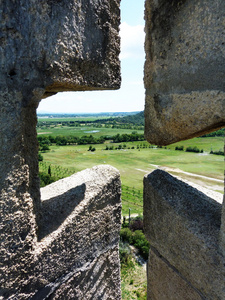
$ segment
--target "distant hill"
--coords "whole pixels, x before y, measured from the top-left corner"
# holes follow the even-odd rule
[[[116,122],[118,119],[119,123],[124,123],[128,124],[126,123],[142,126],[140,125],[144,126],[144,111],[138,113],[137,114],[125,116],[123,117],[115,118]]]
[[[109,112],[91,113],[54,113],[44,112],[40,112],[37,114],[39,118],[64,118],[83,117],[96,117],[94,118],[101,117],[113,117],[111,118],[122,117],[120,118],[130,115],[135,115],[138,113],[136,112]]]

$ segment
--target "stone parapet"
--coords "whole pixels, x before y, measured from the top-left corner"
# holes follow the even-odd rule
[[[38,172],[38,144],[36,135],[36,110],[41,99],[61,91],[74,91],[118,89],[120,85],[120,69],[119,54],[120,46],[119,29],[120,19],[119,0],[80,1],[70,0],[23,0],[19,1],[3,0],[0,7],[0,153],[1,160],[0,189],[0,271],[0,299],[60,299],[94,299],[98,297],[105,299],[115,299],[120,298],[118,247],[120,220],[120,185],[118,172],[109,167],[101,167],[81,173],[52,186],[54,192],[42,202],[40,198],[40,190]],[[49,187],[44,190],[49,192]],[[113,274],[111,279],[109,272]]]
[[[46,187],[41,190],[42,198],[42,220],[39,230],[38,240],[30,251],[22,258],[27,262],[14,261],[14,279],[11,272],[11,281],[6,275],[7,266],[1,267],[1,285],[0,296],[4,299],[46,299],[50,297],[54,299],[120,299],[120,275],[118,245],[121,220],[121,203],[120,199],[121,191],[120,178],[117,170],[109,166],[98,166],[73,175],[69,178],[63,179]]]
[[[144,225],[145,233],[151,245],[148,276],[148,299],[158,300],[165,299],[209,299],[213,300],[218,299],[224,299],[225,295],[224,282],[225,275],[224,258],[220,250],[221,205],[197,190],[178,180],[162,170],[156,170],[144,178]]]

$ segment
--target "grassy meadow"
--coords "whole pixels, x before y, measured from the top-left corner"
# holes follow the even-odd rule
[[[224,156],[214,155],[208,154],[212,150],[218,150],[223,149],[224,141],[223,137],[209,137],[205,138],[195,138],[191,140],[184,141],[165,147],[160,148],[154,147],[149,148],[150,145],[145,141],[141,142],[111,143],[107,140],[105,144],[100,144],[92,145],[97,150],[93,151],[88,151],[90,145],[72,145],[60,146],[54,145],[50,146],[50,150],[43,153],[44,161],[40,165],[40,170],[45,171],[50,164],[53,176],[59,166],[64,173],[63,177],[90,167],[100,164],[109,164],[120,170],[122,186],[123,215],[127,215],[130,207],[132,214],[142,214],[142,208],[143,182],[143,176],[148,173],[159,167],[164,168],[169,168],[171,173],[177,175],[176,173],[185,172],[193,173],[210,178],[219,179],[217,191],[223,193],[224,163]],[[47,127],[38,128],[38,134],[50,135],[54,136],[59,135],[75,135],[80,137],[84,135],[92,135],[95,137],[99,137],[103,135],[113,135],[127,133],[131,133],[135,130],[123,129],[117,129],[101,127],[102,128],[87,126],[74,127],[64,126]],[[196,146],[200,149],[204,149],[204,153],[194,153],[175,150],[175,146],[182,146],[185,148],[189,146]],[[126,146],[125,149],[115,150],[105,150],[107,145],[115,147],[121,145]],[[211,184],[207,178],[200,179],[210,186]],[[188,174],[182,174],[183,177],[188,178]],[[142,130],[137,133],[143,133]]]
[[[108,136],[115,135],[118,133],[121,134],[131,134],[134,130],[132,129],[119,129],[107,127],[102,127],[100,128],[96,126],[96,127],[84,125],[79,127],[61,126],[59,125],[54,127],[54,126],[38,128],[38,134],[57,136],[57,135],[66,136],[74,135],[78,137],[80,137],[86,135],[92,135],[97,138],[104,135]],[[135,130],[138,133],[143,133],[144,131],[139,130]]]

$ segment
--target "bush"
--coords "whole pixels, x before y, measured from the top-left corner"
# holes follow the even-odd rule
[[[43,157],[39,152],[38,155],[38,161],[43,161]]]
[[[133,245],[138,249],[140,254],[143,258],[147,260],[148,259],[149,249],[150,246],[148,241],[146,239],[144,233],[140,230],[136,230],[133,235]]]
[[[148,241],[146,239],[144,234],[142,230],[137,230],[133,232],[128,228],[122,228],[120,232],[121,241],[124,242],[128,242],[128,243],[133,245],[138,249],[140,254],[143,258],[147,260],[148,258],[149,250],[150,246]]]
[[[41,147],[41,151],[44,152],[50,150],[49,146],[46,144],[45,144]]]
[[[43,187],[49,184],[54,182],[55,180],[56,182],[56,179],[48,174],[47,174],[43,172],[39,172],[40,184],[41,187]]]
[[[127,243],[132,244],[133,240],[132,235],[132,231],[128,228],[122,228],[120,232],[120,236],[122,241],[125,242],[129,242]]]
[[[182,151],[184,150],[184,146],[177,146],[176,145],[175,150]]]
[[[192,146],[186,148],[186,152],[188,152],[201,153],[199,152],[203,153],[203,149],[201,150],[196,147],[197,146],[191,147]]]
[[[132,256],[130,248],[128,244],[126,243],[124,243],[120,241],[119,246],[119,252],[120,262],[122,265],[126,265],[127,268],[128,266],[128,268],[133,266]]]
[[[212,151],[211,149],[210,154],[220,155],[224,156],[224,151],[221,150],[217,151]]]
[[[130,226],[130,228],[132,231],[141,230],[143,231],[143,217],[137,216],[139,217],[137,217],[131,221]]]

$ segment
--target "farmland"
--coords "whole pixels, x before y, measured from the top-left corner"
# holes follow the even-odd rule
[[[103,136],[107,136],[107,140],[100,144],[92,144],[93,151],[89,151],[90,144],[81,145],[73,144],[60,146],[53,143],[49,145],[49,150],[40,152],[44,159],[40,164],[40,171],[47,173],[50,165],[51,167],[51,175],[56,178],[64,177],[87,168],[100,164],[108,164],[113,166],[119,170],[121,175],[122,189],[122,193],[123,215],[127,215],[130,207],[132,214],[142,214],[143,176],[157,168],[161,168],[180,178],[193,182],[217,192],[223,193],[224,156],[208,154],[212,151],[223,150],[224,138],[220,136],[195,138],[191,140],[184,141],[165,147],[159,147],[149,144],[145,141],[133,141],[117,143],[112,143],[112,137],[116,135],[131,134],[134,132],[134,128],[141,128],[134,124],[130,124],[131,129],[124,128],[129,126],[125,124],[117,123],[113,120],[107,122],[93,123],[94,118],[89,118],[88,122],[75,124],[60,120],[53,122],[49,125],[46,121],[39,126],[37,130],[39,137],[74,136],[81,138],[83,136],[91,136],[94,138],[99,138]],[[202,153],[185,152],[186,147],[196,147],[202,151]],[[136,134],[143,134],[143,130],[135,130]],[[178,151],[174,149],[183,146],[184,151]],[[88,119],[80,119],[79,122],[84,120]],[[69,122],[74,122],[70,118]]]
[[[139,114],[138,122],[135,122],[135,116],[117,120],[110,117],[97,118],[92,116],[76,118],[60,118],[42,119],[39,123],[37,129],[40,147],[40,156],[44,158],[39,164],[40,172],[51,181],[72,175],[74,173],[99,164],[110,164],[119,170],[121,178],[122,194],[122,216],[128,216],[129,212],[134,216],[143,214],[143,177],[154,170],[160,168],[187,182],[217,193],[222,199],[224,178],[224,156],[211,154],[209,152],[223,152],[224,138],[219,132],[219,136],[202,137],[180,142],[166,147],[157,147],[146,142],[143,137],[144,127]],[[125,243],[120,245],[122,299],[147,299],[146,264],[140,266],[131,254],[133,247]],[[187,149],[192,150],[197,152],[186,152]]]

